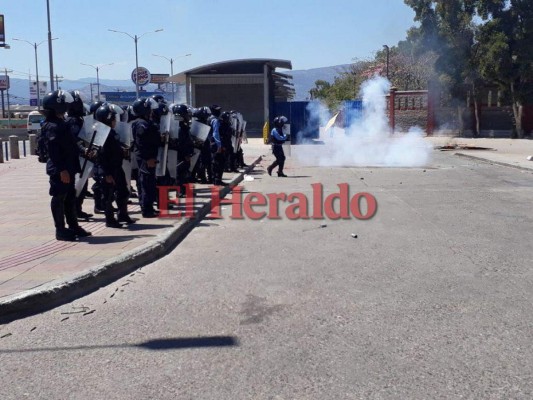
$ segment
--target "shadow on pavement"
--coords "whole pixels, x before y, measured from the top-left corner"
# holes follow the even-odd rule
[[[239,345],[238,339],[231,336],[206,336],[208,337],[180,338],[174,338],[154,339],[139,343],[129,344],[92,345],[82,346],[49,347],[22,349],[16,349],[0,350],[0,354],[24,353],[41,352],[70,351],[107,349],[120,348],[138,348],[150,350],[161,351],[190,348],[223,347],[231,347]]]
[[[156,224],[144,224],[136,222],[135,224],[128,225],[126,229],[128,231],[137,231],[141,230],[158,229],[170,228],[174,226],[175,225],[169,224],[160,225]],[[142,236],[136,236],[139,237],[144,237]]]
[[[94,245],[102,244],[117,243],[129,241],[138,238],[148,237],[152,237],[155,235],[131,235],[129,236],[92,236],[80,239],[80,242],[83,242]]]

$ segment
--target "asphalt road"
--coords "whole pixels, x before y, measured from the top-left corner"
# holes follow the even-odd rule
[[[438,152],[428,168],[288,168],[289,179],[274,178],[257,171],[253,181],[244,181],[246,192],[311,194],[311,183],[324,183],[326,195],[338,189],[336,184],[349,182],[351,194],[364,191],[375,195],[379,207],[374,218],[365,221],[352,218],[344,220],[230,219],[231,205],[223,205],[224,219],[205,219],[170,255],[93,294],[46,313],[0,326],[0,399],[510,399],[533,398],[533,274],[531,264],[533,253],[529,235],[533,230],[531,211],[533,176],[529,172],[478,162]]]

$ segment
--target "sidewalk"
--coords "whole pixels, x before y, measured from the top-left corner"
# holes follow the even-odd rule
[[[34,155],[0,164],[0,185],[2,192],[0,199],[0,323],[7,321],[16,313],[30,313],[52,308],[95,290],[166,254],[186,236],[199,220],[210,212],[210,186],[195,184],[195,219],[142,219],[135,199],[130,208],[131,216],[140,220],[125,230],[106,228],[103,215],[96,215],[93,221],[80,224],[94,235],[76,242],[60,242],[55,240],[53,224],[49,207],[48,178],[44,171],[45,165],[38,163]],[[533,171],[533,161],[528,161],[527,157],[533,154],[533,141],[514,139],[470,139],[443,137],[427,137],[428,141],[434,146],[454,145],[484,147],[495,150],[446,150],[452,155],[456,154],[480,160]],[[261,139],[252,139],[244,147],[246,163],[256,165],[264,154],[272,158],[269,146],[264,145]],[[225,180],[237,184],[243,179],[244,172],[237,174],[224,173]],[[84,210],[93,213],[93,200],[88,198],[84,204]],[[222,195],[228,194],[229,188],[224,188]]]
[[[0,164],[0,185],[2,192],[0,199],[0,323],[15,313],[30,313],[50,308],[95,290],[132,271],[166,254],[187,235],[197,222],[210,212],[211,186],[195,184],[194,218],[161,218],[143,219],[136,198],[129,207],[131,217],[139,221],[123,229],[106,228],[103,215],[96,214],[90,222],[79,222],[82,227],[92,232],[92,236],[76,242],[55,241],[55,231],[50,210],[49,186],[44,164],[38,162],[34,155]],[[252,139],[248,145],[244,145],[245,162],[253,167],[267,149],[259,139]],[[224,181],[237,184],[242,180],[245,172],[237,173],[224,173]],[[92,198],[87,198],[83,206],[84,211],[93,213],[94,204]],[[230,190],[221,187],[221,195],[226,195]],[[181,206],[174,213],[185,207]]]
[[[486,138],[472,139],[434,136],[425,138],[434,146],[456,145],[460,148],[452,150],[446,150],[458,155],[474,159],[492,162],[496,164],[513,167],[525,170],[533,170],[533,161],[528,161],[527,156],[533,156],[533,140],[523,139],[512,139]],[[488,148],[492,150],[473,150],[463,149],[463,147],[469,147]]]

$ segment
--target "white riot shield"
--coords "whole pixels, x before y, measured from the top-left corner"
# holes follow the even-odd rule
[[[93,130],[93,136],[92,141],[89,141],[89,144],[100,148],[104,145],[109,133],[111,129],[110,127],[98,121],[94,121],[92,128]]]
[[[178,178],[177,177],[177,162],[178,154],[177,150],[169,149],[168,150],[167,163],[167,167],[169,171],[169,175],[174,179]],[[180,128],[179,124],[179,120],[175,118],[172,114],[169,120],[169,137],[172,139],[177,140],[179,136],[179,132]]]
[[[198,121],[193,120],[191,126],[190,134],[194,144],[194,151],[191,159],[189,171],[192,172],[199,158],[203,146],[208,137],[211,127]]]
[[[131,149],[132,139],[133,141],[131,123],[123,121],[118,121],[115,129],[120,138],[120,141],[127,150]],[[122,164],[122,168],[125,174],[127,185],[131,190],[131,186],[132,164],[131,159],[133,156],[130,152],[130,160],[124,159]]]
[[[158,162],[156,168],[156,176],[165,176],[168,167],[171,172],[170,166],[168,166],[168,138],[171,122],[172,116],[169,112],[168,114],[161,117],[160,126],[160,134],[166,134],[165,146],[158,148]]]
[[[231,123],[232,135],[231,140],[233,151],[235,154],[237,151],[238,144],[239,134],[238,136],[239,130],[239,122],[235,113],[232,116]]]
[[[83,132],[84,136],[80,138],[88,142],[88,149],[90,151],[96,148],[101,148],[105,142],[111,129],[110,127],[97,121],[94,121],[91,128],[92,132],[91,136],[87,135],[88,130],[83,128],[80,132],[80,136]],[[94,165],[92,162],[80,156],[80,162],[82,166],[82,172],[76,175],[75,180],[76,196],[79,196],[93,169]],[[84,126],[86,121],[84,119]]]
[[[283,127],[283,133],[287,138],[287,139],[283,144],[284,153],[286,157],[290,157],[291,155],[291,147],[290,128],[290,124],[285,124]]]
[[[211,128],[210,126],[200,122],[196,120],[193,120],[191,126],[190,134],[195,145],[195,147],[202,148],[203,144],[207,139]]]
[[[92,114],[87,116],[83,117],[84,122],[83,123],[82,127],[78,135],[78,138],[83,140],[88,143],[90,142],[93,134],[92,128],[94,121]]]
[[[83,169],[82,174],[76,174],[75,179],[75,183],[76,197],[79,197],[89,177],[90,177],[94,167],[94,164],[90,161],[89,161],[82,157],[80,157],[80,164],[83,165],[85,164],[85,168]]]
[[[246,129],[247,121],[243,120],[242,136],[241,143],[243,143],[247,144],[248,142],[246,133]]]
[[[198,160],[201,153],[201,150],[197,148],[194,148],[190,163],[189,172],[193,173],[192,172]]]

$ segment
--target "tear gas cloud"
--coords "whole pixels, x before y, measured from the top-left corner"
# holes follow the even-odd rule
[[[334,126],[321,134],[320,138],[324,145],[306,146],[295,146],[293,153],[300,163],[304,165],[312,165],[338,167],[347,166],[417,167],[427,165],[431,158],[432,146],[423,139],[424,133],[421,128],[413,127],[406,133],[399,133],[391,134],[386,111],[387,104],[385,95],[389,92],[390,83],[386,78],[376,77],[362,84],[363,112],[360,118],[354,119],[350,125],[344,128],[339,128]],[[324,127],[330,118],[327,108],[319,103],[311,102],[308,110],[313,117],[320,120],[320,126]]]

